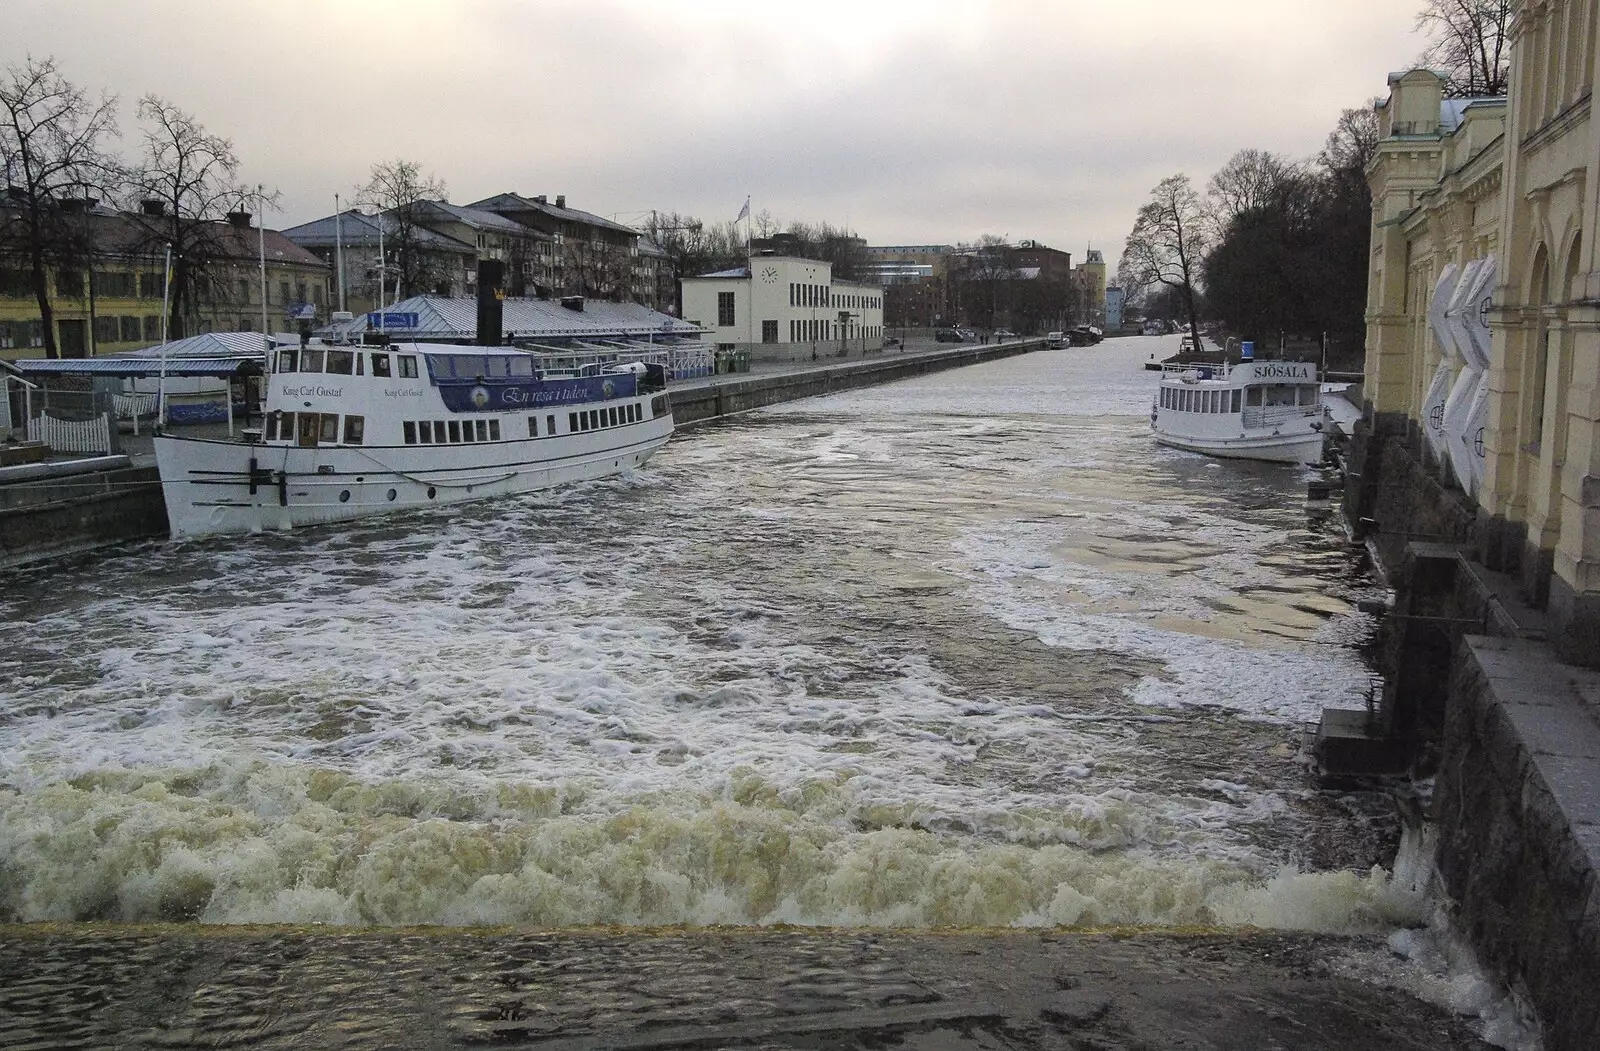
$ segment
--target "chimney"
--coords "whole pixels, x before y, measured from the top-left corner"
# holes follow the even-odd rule
[[[555,206],[558,208],[566,208],[566,199],[564,195],[557,195],[555,199]]]
[[[547,203],[547,199],[546,195],[541,194],[534,197],[533,201],[537,204],[543,205]]]
[[[251,227],[251,213],[243,210],[240,210],[227,213],[227,220],[229,224],[237,228],[248,229]]]
[[[480,346],[499,346],[502,331],[504,288],[504,263],[494,260],[479,260],[477,266],[477,313],[475,342]]]
[[[580,295],[562,297],[560,301],[562,307],[578,312],[584,311],[584,297]]]
[[[141,208],[141,213],[148,216],[165,216],[165,202],[161,199],[145,199],[140,202]]]

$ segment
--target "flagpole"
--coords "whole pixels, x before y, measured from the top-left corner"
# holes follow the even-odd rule
[[[262,333],[264,337],[268,337],[267,283],[264,238],[265,202],[263,185],[257,184],[258,221],[259,273],[262,300],[261,315]]]
[[[158,424],[164,429],[167,419],[167,408],[165,400],[165,382],[167,370],[167,358],[166,354],[169,335],[169,319],[171,264],[171,246],[170,242],[165,245],[165,275],[163,293],[162,337],[158,386]]]

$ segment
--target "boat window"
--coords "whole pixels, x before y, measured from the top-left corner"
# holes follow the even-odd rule
[[[362,445],[364,440],[364,416],[350,415],[345,417],[344,434],[344,442],[348,445]]]
[[[608,409],[609,421],[611,426],[617,426],[619,423],[618,410],[615,406]]]
[[[597,429],[603,425],[599,418],[599,414],[597,410],[590,410],[588,413],[591,429]]]
[[[295,434],[295,412],[280,412],[279,435],[280,440],[288,441],[293,439]]]
[[[575,432],[579,429],[578,424],[577,413],[569,413],[569,433]]]
[[[1231,412],[1236,414],[1241,412],[1241,400],[1243,392],[1239,389],[1234,389],[1231,393]]]
[[[547,420],[546,435],[555,435],[557,432],[556,417],[553,415],[547,415]]]
[[[300,371],[308,373],[318,373],[323,371],[323,351],[319,349],[302,349],[301,354]]]
[[[278,413],[267,413],[264,419],[263,436],[263,440],[268,441],[276,440],[277,435]]]
[[[364,360],[365,356],[359,353],[351,352],[354,359],[354,375],[361,376],[365,374],[365,367]]]
[[[400,378],[418,378],[417,358],[413,355],[398,355],[397,359]]]
[[[1266,405],[1270,407],[1275,406],[1293,406],[1295,402],[1295,389],[1294,385],[1278,384],[1266,386]]]
[[[487,374],[483,356],[453,355],[448,358],[451,363],[455,377],[460,378],[480,378]]]
[[[429,421],[422,421],[419,426],[419,438],[421,444],[432,444],[432,429]]]
[[[338,442],[339,428],[339,415],[332,413],[321,414],[318,436],[320,442],[334,443]]]
[[[500,425],[498,420],[490,420],[488,423],[488,436],[490,441],[499,441],[501,437],[500,430]]]
[[[1246,403],[1248,406],[1259,407],[1263,404],[1263,388],[1259,386],[1250,386],[1246,392]]]
[[[459,421],[452,420],[447,423],[449,440],[452,443],[461,443],[462,437]],[[470,440],[470,432],[467,440]]]
[[[483,442],[489,440],[488,435],[487,421],[481,419],[474,421],[468,421],[469,425],[475,426],[476,436],[476,441]]]
[[[582,413],[570,413],[571,430],[575,432],[587,430],[587,415]]]
[[[504,356],[495,356],[487,358],[488,370],[485,375],[497,377],[508,377],[511,373],[510,368],[511,358]]]
[[[663,395],[658,395],[653,398],[651,404],[652,416],[657,417],[664,414],[667,409],[667,398]]]
[[[1211,413],[1217,413],[1221,411],[1221,399],[1223,392],[1219,390],[1208,391],[1207,406],[1207,411]]]
[[[446,443],[446,427],[444,421],[433,421],[433,426],[434,440],[435,444],[442,444]]]
[[[1317,404],[1319,391],[1316,387],[1308,385],[1302,385],[1298,387],[1299,393],[1299,404],[1303,406],[1313,406]]]
[[[529,437],[538,437],[538,420],[537,416],[530,416],[527,421]]]
[[[279,351],[277,371],[281,373],[292,373],[297,371],[297,362],[298,352],[292,349]]]
[[[371,375],[376,378],[390,378],[391,374],[390,361],[390,355],[386,353],[375,352],[371,353]]]
[[[328,350],[326,354],[326,372],[330,374],[349,375],[353,374],[354,362],[353,352],[341,350]]]
[[[534,374],[532,358],[527,357],[516,357],[506,359],[509,363],[510,375],[521,377],[530,377]]]
[[[403,421],[403,436],[405,444],[410,445],[417,443],[417,429],[414,421]]]

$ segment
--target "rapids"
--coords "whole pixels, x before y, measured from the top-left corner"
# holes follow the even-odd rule
[[[1169,341],[1135,339],[1023,357],[770,409],[682,434],[635,475],[499,502],[278,535],[141,545],[2,579],[0,652],[0,921],[70,920],[481,924],[1180,925],[1239,924],[1321,931],[1388,930],[1421,917],[1418,894],[1385,872],[1396,832],[1384,801],[1311,792],[1298,754],[1300,726],[1326,704],[1360,705],[1369,679],[1360,648],[1372,628],[1352,603],[1372,587],[1333,526],[1307,518],[1304,468],[1215,461],[1154,445],[1146,421],[1155,376],[1140,364]]]

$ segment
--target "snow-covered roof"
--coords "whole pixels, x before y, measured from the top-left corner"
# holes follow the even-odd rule
[[[467,207],[503,213],[508,212],[527,211],[538,212],[556,219],[604,228],[630,234],[637,234],[633,229],[589,212],[566,207],[508,192],[499,194],[472,203]]]
[[[334,216],[329,216],[282,231],[283,236],[301,246],[328,248],[333,247],[341,240],[344,245],[376,246],[379,239],[379,224],[381,220],[384,237],[394,237],[399,225],[393,215],[369,215],[352,209],[340,212],[337,232]],[[413,227],[412,234],[418,244],[426,248],[459,253],[474,254],[475,247],[459,240],[418,225]]]
[[[203,333],[170,342],[163,348],[160,344],[117,356],[124,357],[159,358],[164,354],[168,359],[179,358],[191,359],[217,357],[221,358],[255,354],[265,357],[274,344],[270,338],[260,332],[247,331],[243,332],[217,332]]]
[[[425,217],[436,216],[457,221],[475,229],[492,230],[509,234],[527,236],[540,236],[537,231],[494,212],[484,209],[452,204],[446,201],[418,201],[417,214]]]
[[[749,266],[743,266],[721,271],[699,275],[696,275],[701,278],[727,279],[748,278],[752,275]]]

